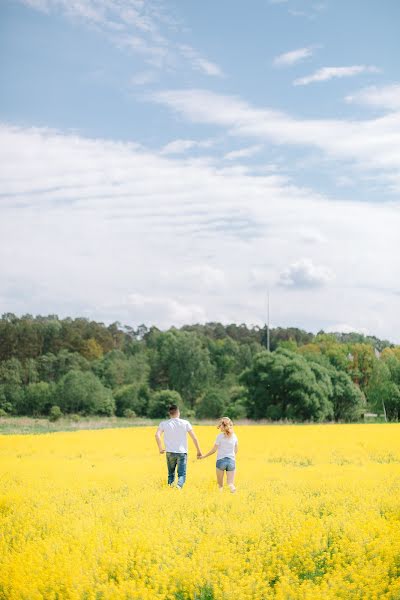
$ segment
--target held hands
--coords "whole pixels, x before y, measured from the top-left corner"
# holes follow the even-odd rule
[[[166,452],[165,449],[160,449],[159,453],[162,454],[164,454]]]

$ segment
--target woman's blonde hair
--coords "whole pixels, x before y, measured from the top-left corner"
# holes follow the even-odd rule
[[[232,436],[233,430],[233,424],[230,418],[228,417],[222,417],[219,421],[218,428],[228,437]]]

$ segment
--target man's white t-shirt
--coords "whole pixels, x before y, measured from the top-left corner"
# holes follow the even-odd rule
[[[178,418],[172,418],[168,420],[161,422],[159,426],[159,429],[164,432],[164,440],[166,452],[183,453],[188,453],[187,435],[192,429],[191,424],[186,420]]]
[[[217,460],[227,457],[235,460],[235,445],[238,441],[237,436],[233,433],[229,437],[224,434],[225,433],[221,433],[217,436],[215,444],[218,446],[217,456]]]

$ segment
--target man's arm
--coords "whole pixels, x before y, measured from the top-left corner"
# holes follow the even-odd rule
[[[202,455],[202,453],[196,436],[192,429],[188,433],[192,439],[197,450],[197,455],[198,457]]]
[[[162,432],[163,434],[162,428],[161,430],[159,426],[155,435],[156,440],[160,454],[161,454],[165,453],[165,449],[162,447],[161,436]]]

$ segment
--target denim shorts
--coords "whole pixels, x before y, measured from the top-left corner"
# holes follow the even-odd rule
[[[223,457],[225,458],[218,459],[216,462],[216,468],[220,470],[233,471],[235,470],[235,460],[231,458],[227,457]]]

